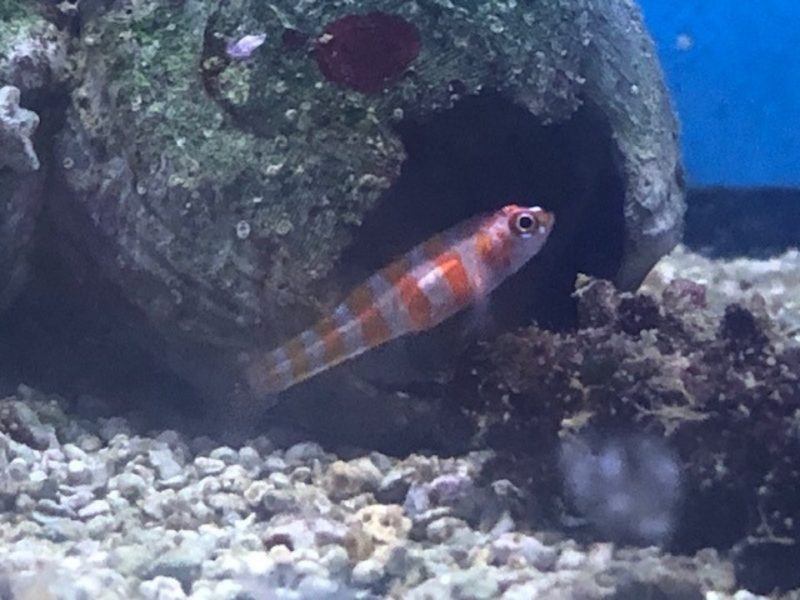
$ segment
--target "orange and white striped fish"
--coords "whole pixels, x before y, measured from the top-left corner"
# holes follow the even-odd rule
[[[538,253],[548,238],[555,221],[553,214],[540,208],[508,205],[494,213],[473,218],[455,226],[421,244],[373,275],[357,288],[328,316],[279,347],[256,358],[246,370],[251,390],[260,395],[275,394],[381,344],[409,333],[432,328],[471,304],[483,300],[508,277],[517,271]]]

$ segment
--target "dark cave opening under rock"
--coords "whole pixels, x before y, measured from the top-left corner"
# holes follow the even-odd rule
[[[504,329],[535,319],[549,326],[569,325],[575,314],[570,298],[576,273],[581,272],[604,278],[612,278],[621,264],[624,238],[624,182],[616,160],[617,153],[610,129],[601,112],[586,104],[564,123],[545,124],[525,108],[494,91],[461,99],[451,108],[420,121],[406,120],[396,126],[408,154],[400,177],[356,235],[356,240],[341,262],[360,266],[359,273],[372,273],[415,244],[469,217],[498,209],[506,204],[539,205],[556,212],[557,225],[543,252],[495,293],[493,318],[500,318]]]
[[[397,402],[395,391],[402,390],[414,398],[441,399],[443,392],[436,386],[469,350],[474,342],[533,322],[556,328],[571,327],[575,318],[575,305],[571,297],[577,272],[612,279],[621,262],[624,239],[624,184],[611,131],[600,112],[586,105],[564,123],[546,124],[501,94],[494,92],[464,98],[449,109],[434,114],[421,121],[406,120],[397,127],[408,155],[400,176],[355,235],[355,241],[341,258],[338,285],[345,291],[425,239],[479,213],[494,211],[506,204],[539,205],[556,212],[557,225],[541,254],[497,289],[490,300],[490,324],[476,326],[468,310],[427,332],[398,339],[286,392],[274,415],[303,425],[316,439],[379,446],[381,450],[396,454],[422,447],[446,451],[466,442],[470,432],[455,425],[452,432],[442,422],[457,422],[457,416],[437,414],[442,408],[420,407],[421,413],[404,428],[398,425],[370,429],[353,416],[376,413],[375,404]],[[370,398],[347,384],[350,374],[376,388],[379,397]],[[318,401],[320,397],[336,397],[332,403]]]
[[[33,232],[33,242],[28,256],[29,272],[23,291],[0,316],[0,396],[13,394],[19,384],[28,385],[46,394],[54,394],[65,399],[77,418],[111,417],[125,414],[135,422],[137,416],[129,411],[139,411],[144,420],[138,423],[144,427],[178,427],[184,417],[183,408],[196,413],[196,393],[139,344],[134,332],[138,329],[133,319],[126,321],[119,316],[133,314],[120,292],[101,278],[97,269],[75,270],[75,264],[85,265],[84,249],[60,228],[60,217],[52,210],[54,202],[59,202],[58,191],[67,188],[54,165],[54,138],[64,126],[70,98],[60,91],[28,91],[21,100],[39,115],[41,120],[34,139],[45,189],[44,201]],[[167,400],[150,414],[139,410],[154,398]],[[168,421],[161,421],[157,414],[168,414]]]

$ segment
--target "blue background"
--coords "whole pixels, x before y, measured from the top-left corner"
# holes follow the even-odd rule
[[[800,187],[800,0],[639,0],[646,23],[655,40],[682,126],[683,151],[690,185],[761,186]],[[684,36],[683,41],[688,48],[680,49],[679,36]]]

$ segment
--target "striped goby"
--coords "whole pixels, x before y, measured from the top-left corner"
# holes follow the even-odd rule
[[[540,208],[508,205],[494,213],[469,219],[424,242],[370,277],[329,314],[313,326],[272,351],[256,356],[247,367],[247,378],[252,391],[259,395],[279,393],[319,373],[397,337],[431,328],[473,303],[481,300],[538,253],[548,238],[555,221],[553,214]]]

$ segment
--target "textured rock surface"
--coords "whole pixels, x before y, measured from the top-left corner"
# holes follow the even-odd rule
[[[0,170],[7,168],[15,172],[22,173],[37,170],[40,165],[39,160],[33,148],[32,137],[39,123],[39,119],[36,113],[20,107],[20,90],[12,86],[2,86],[0,90],[0,150]]]
[[[107,8],[82,4],[81,39],[73,57],[80,69],[56,152],[66,190],[54,203],[57,221],[81,250],[90,272],[98,271],[153,329],[144,336],[146,344],[209,394],[228,389],[240,350],[274,344],[302,327],[375,265],[443,227],[508,201],[537,201],[557,209],[561,225],[549,255],[522,276],[518,288],[528,300],[517,318],[529,320],[538,305],[563,303],[577,268],[615,278],[624,286],[635,286],[655,259],[677,240],[683,207],[674,123],[658,68],[636,9],[621,0],[600,11],[590,2],[480,3],[460,6],[432,1],[406,3],[372,0],[359,4],[359,13],[382,12],[396,17],[382,27],[397,28],[396,52],[381,57],[387,85],[381,91],[359,70],[365,63],[341,51],[321,69],[321,56],[336,44],[322,32],[348,35],[348,6],[326,3],[199,2],[172,3],[147,1]],[[225,51],[233,40],[262,33],[267,37],[247,60],[231,59]],[[532,275],[554,273],[553,292],[536,291]],[[484,180],[459,190],[464,173],[479,173],[486,166]],[[352,47],[369,47],[370,36],[360,32]]]
[[[2,86],[0,90],[0,311],[12,301],[23,285],[26,276],[27,262],[26,257],[28,252],[34,224],[39,212],[41,197],[41,177],[28,174],[39,169],[39,160],[33,148],[32,136],[40,120],[36,114],[19,106],[20,90],[12,86]]]
[[[689,251],[685,246],[680,245],[662,260],[643,282],[643,289],[659,294],[676,278],[684,278],[704,286],[707,306],[715,314],[722,314],[726,305],[739,301],[743,294],[750,295],[754,293],[763,299],[765,309],[770,313],[788,336],[800,343],[800,297],[797,292],[800,287],[800,250],[790,249],[767,258],[751,258],[743,257],[713,260],[704,255]]]
[[[0,313],[18,295],[27,278],[29,264],[28,260],[36,221],[40,213],[43,200],[43,186],[46,175],[40,167],[40,159],[34,147],[34,136],[41,120],[37,112],[45,102],[46,96],[63,76],[65,67],[65,36],[56,27],[34,12],[32,3],[23,2],[2,2],[0,6]],[[48,125],[39,129],[49,130]]]

